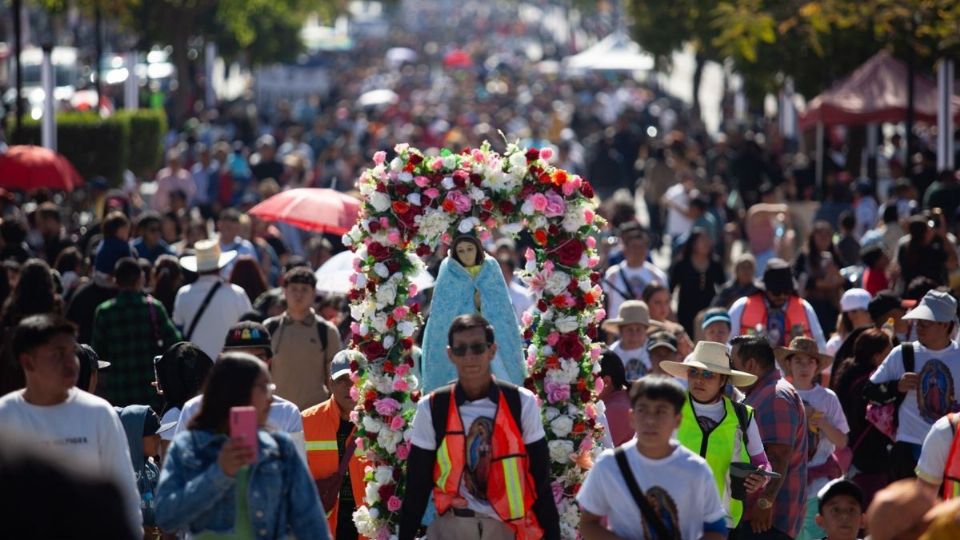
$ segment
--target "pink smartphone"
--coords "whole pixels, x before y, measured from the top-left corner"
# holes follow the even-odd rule
[[[251,406],[237,406],[230,409],[230,434],[231,438],[235,438],[242,439],[245,444],[256,450],[257,446],[257,413],[255,408]],[[256,461],[256,453],[255,451],[251,460],[251,464]]]

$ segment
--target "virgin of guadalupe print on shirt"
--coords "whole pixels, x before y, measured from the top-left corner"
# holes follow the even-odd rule
[[[471,496],[480,501],[487,502],[487,483],[490,472],[492,449],[493,419],[485,417],[478,417],[471,425],[465,438],[466,468],[464,476],[464,485]]]
[[[666,490],[658,486],[655,486],[645,490],[644,495],[647,500],[654,511],[666,528],[670,536],[668,539],[659,538],[654,529],[649,525],[645,519],[642,522],[644,536],[645,540],[672,540],[680,538],[680,527],[678,509],[675,502]]]
[[[926,421],[932,423],[948,413],[958,409],[955,400],[953,378],[949,368],[940,359],[932,359],[926,362],[918,375],[917,402],[920,416]]]

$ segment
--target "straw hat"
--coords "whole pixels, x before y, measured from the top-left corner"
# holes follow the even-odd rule
[[[648,307],[643,301],[635,300],[627,300],[622,303],[619,308],[618,317],[604,321],[602,324],[602,329],[610,333],[615,335],[619,334],[619,326],[626,324],[641,324],[647,326],[663,326],[657,321],[653,321],[650,319]]]
[[[786,362],[793,356],[797,354],[803,354],[811,357],[817,359],[818,363],[817,373],[822,371],[832,364],[833,358],[829,355],[820,353],[816,341],[807,337],[796,337],[790,343],[790,347],[777,347],[775,351],[776,359],[782,371],[789,373],[789,367]]]
[[[221,269],[230,263],[237,255],[237,251],[233,250],[221,253],[220,245],[218,238],[206,240],[200,240],[195,243],[195,255],[188,255],[181,258],[180,263],[184,269],[191,272],[202,273]]]
[[[687,379],[687,370],[691,367],[729,376],[731,383],[735,386],[748,386],[757,381],[756,375],[730,368],[730,358],[726,344],[706,341],[700,341],[696,346],[692,354],[682,362],[668,361],[662,361],[660,365],[661,369],[674,376],[683,379]]]

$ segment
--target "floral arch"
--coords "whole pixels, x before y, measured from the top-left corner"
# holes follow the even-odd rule
[[[358,447],[373,465],[367,469],[365,503],[354,515],[359,532],[366,537],[385,540],[396,534],[404,489],[402,472],[410,449],[411,425],[416,406],[412,390],[416,385],[411,354],[414,333],[423,321],[411,277],[424,266],[423,259],[455,234],[474,231],[484,239],[495,229],[512,236],[527,228],[531,233],[536,247],[525,252],[526,263],[520,275],[533,291],[536,304],[523,318],[524,339],[531,341],[526,353],[527,386],[539,396],[551,459],[553,486],[564,538],[576,538],[579,513],[574,498],[600,448],[601,427],[596,423],[595,391],[599,391],[599,345],[592,344],[598,324],[604,319],[595,239],[602,220],[594,215],[593,189],[586,180],[549,165],[551,150],[523,149],[511,143],[501,155],[487,144],[455,154],[447,150],[432,158],[405,144],[395,146],[396,157],[387,163],[384,151],[374,155],[374,167],[365,171],[358,182],[364,201],[359,221],[343,238],[355,252],[353,286],[350,292],[353,337],[351,347],[364,353],[368,361],[351,365],[357,409],[351,418],[358,424]]]

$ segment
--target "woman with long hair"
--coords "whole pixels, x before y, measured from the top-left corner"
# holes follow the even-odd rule
[[[173,313],[173,308],[176,295],[178,290],[183,284],[183,274],[178,260],[175,256],[169,255],[162,255],[157,258],[153,268],[151,279],[152,289],[151,294],[163,304],[168,313]]]
[[[330,536],[326,518],[314,482],[288,434],[266,431],[265,427],[274,389],[267,365],[252,355],[241,353],[227,353],[222,355],[210,371],[204,390],[200,411],[190,422],[189,429],[177,435],[171,445],[159,480],[156,509],[157,524],[165,531],[182,531],[192,533],[194,538],[222,538],[226,532],[232,538],[285,538],[291,534],[301,540],[328,540]],[[240,438],[230,436],[231,408],[251,406],[255,409],[257,422],[256,447],[249,446]]]
[[[255,301],[262,293],[268,290],[267,282],[256,259],[249,255],[240,255],[237,259],[231,272],[229,282],[243,288],[251,302]]]
[[[851,470],[852,480],[860,486],[864,493],[866,506],[875,492],[887,484],[890,464],[888,446],[893,443],[887,436],[866,419],[868,403],[863,396],[863,389],[869,380],[869,377],[892,349],[892,338],[882,329],[871,328],[862,332],[854,344],[854,356],[843,361],[837,369],[836,378],[837,382],[833,389],[839,398],[850,429],[848,438],[853,457]]]
[[[669,280],[671,291],[679,287],[677,319],[689,336],[695,333],[694,321],[696,314],[710,305],[718,289],[725,281],[724,271],[713,250],[713,241],[703,228],[695,227],[683,245],[680,256],[670,268]]]
[[[802,297],[810,303],[826,336],[834,331],[837,317],[839,313],[839,302],[843,287],[843,279],[840,273],[842,265],[840,256],[832,237],[832,227],[825,221],[816,221],[810,233],[806,247],[797,257],[794,264],[794,275],[798,276]]]
[[[13,328],[24,318],[31,315],[49,313],[61,313],[62,309],[60,300],[56,294],[56,288],[52,271],[46,262],[40,259],[34,258],[27,261],[21,268],[19,279],[15,288],[4,303],[1,316],[4,328]]]

